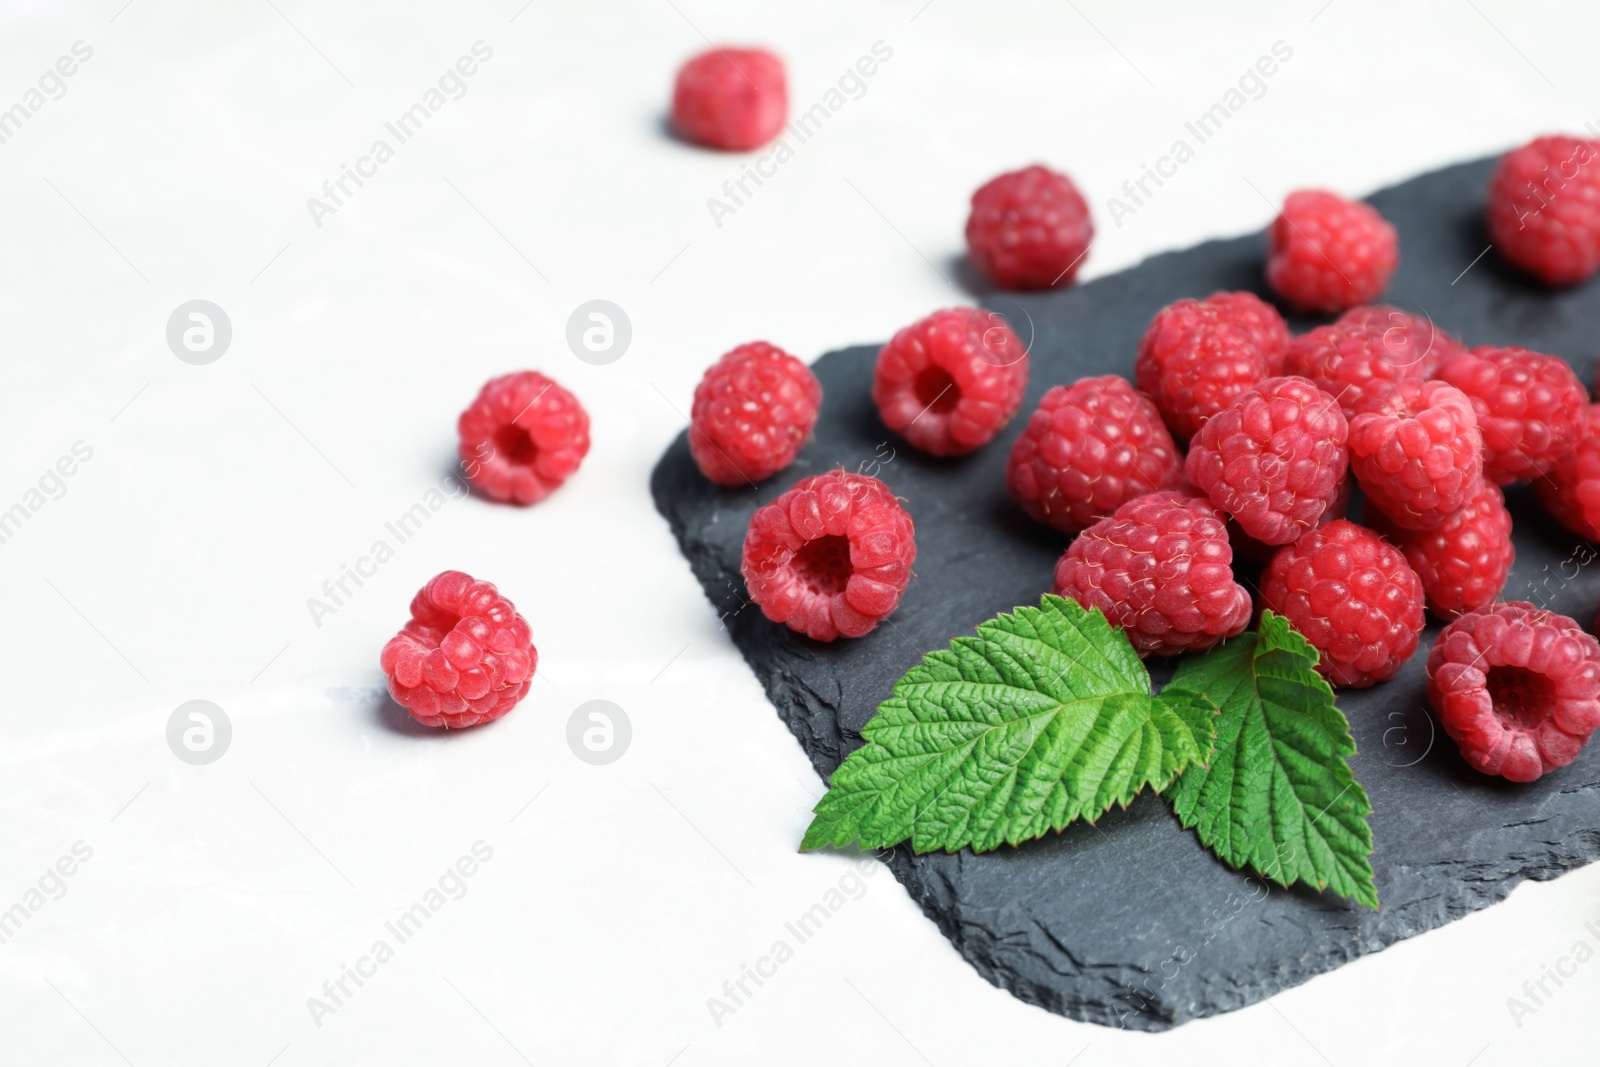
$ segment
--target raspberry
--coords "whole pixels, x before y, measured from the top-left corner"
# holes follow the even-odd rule
[[[1419,579],[1398,549],[1371,530],[1346,520],[1334,520],[1280,549],[1263,574],[1261,590],[1264,606],[1284,616],[1320,653],[1318,668],[1335,687],[1363,688],[1392,677],[1416,649],[1424,621],[1424,593]]]
[[[1463,391],[1473,401],[1485,449],[1484,476],[1501,485],[1542,474],[1573,449],[1586,419],[1589,395],[1570,367],[1562,359],[1517,347],[1480,346],[1442,362],[1437,377]]]
[[[741,486],[762,480],[791,464],[816,423],[822,392],[817,379],[802,361],[767,342],[755,342],[735,347],[707,370],[695,390],[689,437],[690,452],[705,477],[723,486]]]
[[[1188,479],[1237,522],[1245,533],[1268,545],[1288,544],[1316,526],[1337,497],[1347,469],[1347,423],[1333,398],[1302,377],[1271,378],[1237,397],[1226,409],[1209,419],[1193,440],[1184,466]]]
[[[1268,563],[1281,546],[1265,544],[1245,533],[1231,517],[1226,520],[1229,540],[1236,558],[1246,560],[1262,566]],[[1349,477],[1341,478],[1335,490],[1334,499],[1318,521],[1318,526],[1346,517],[1352,483]]]
[[[1472,402],[1459,389],[1441,381],[1407,381],[1376,388],[1349,424],[1348,447],[1350,469],[1369,501],[1401,528],[1416,530],[1436,528],[1478,491],[1483,479],[1483,447]]]
[[[1087,205],[1069,177],[1036,164],[1019,171],[1002,174],[983,185],[973,195],[965,233],[970,257],[979,271],[1001,287],[1016,290],[1044,289],[1070,284],[1088,250],[1094,230]]]
[[[1551,516],[1573,533],[1592,541],[1600,541],[1600,403],[1588,408],[1585,422],[1574,449],[1554,465],[1545,476],[1535,481],[1534,488],[1539,499]]]
[[[1026,349],[1001,316],[982,309],[961,307],[939,311],[897,332],[878,354],[871,395],[885,424],[921,451],[940,456],[968,454],[990,441],[1018,410],[1027,384],[1029,363]]]
[[[1435,642],[1427,663],[1428,694],[1447,734],[1455,740],[1465,761],[1480,772],[1527,783],[1554,769],[1571,763],[1600,722],[1600,645],[1573,620],[1521,601],[1500,603],[1460,617],[1444,629]]]
[[[1422,379],[1424,366],[1415,348],[1387,331],[1363,324],[1343,321],[1316,328],[1291,340],[1285,363],[1286,371],[1309,379],[1336,399],[1348,420],[1360,411],[1368,395],[1380,383]]]
[[[837,471],[806,478],[752,515],[744,542],[741,568],[751,597],[768,618],[819,641],[864,635],[895,610],[909,581],[916,552],[912,519],[886,486],[874,477]]]
[[[1417,315],[1390,305],[1363,305],[1346,311],[1336,322],[1341,325],[1357,326],[1379,331],[1382,335],[1385,350],[1396,358],[1392,360],[1406,367],[1414,363],[1421,367],[1420,378],[1431,378],[1442,361],[1449,356],[1466,351],[1465,346],[1455,337],[1437,326],[1426,314]]]
[[[1006,478],[1011,493],[1031,518],[1064,532],[1074,533],[1113,513],[1123,502],[1154,491],[1176,487],[1182,479],[1181,458],[1154,404],[1121,377],[1108,375],[1082,379],[1070,387],[1058,386],[1049,389],[1014,444],[1007,463]]]
[[[1516,551],[1511,540],[1512,520],[1500,491],[1494,484],[1480,480],[1478,492],[1436,528],[1424,531],[1402,530],[1378,513],[1367,515],[1369,524],[1399,547],[1422,584],[1429,609],[1440,618],[1449,619],[1492,603],[1504,588]]]
[[[1166,655],[1203,650],[1243,631],[1253,613],[1249,593],[1232,578],[1232,552],[1220,514],[1208,501],[1176,491],[1163,491],[1132,499],[1076,537],[1056,565],[1054,591],[1089,608],[1099,608],[1112,624],[1124,630],[1139,655]]]
[[[458,571],[445,571],[432,578],[411,601],[411,619],[383,648],[379,663],[387,676],[390,695],[423,725],[461,728],[495,720],[510,711],[527,693],[538,662],[528,623],[495,586]]]
[[[781,59],[764,49],[713,48],[690,59],[677,73],[671,112],[673,126],[686,140],[710,148],[731,151],[756,149],[774,139],[786,121],[788,103],[785,70]]]
[[[1268,233],[1267,279],[1272,289],[1291,303],[1309,312],[1333,312],[1371,301],[1383,292],[1399,260],[1398,241],[1394,228],[1367,204],[1344,199],[1330,192],[1315,190],[1290,193]]]
[[[550,494],[576,471],[590,448],[589,417],[576,397],[551,379],[537,372],[523,371],[490,380],[458,420],[459,456],[468,479],[491,499],[525,505],[538,502]]]
[[[1600,146],[1600,141],[1548,135],[1504,155],[1491,179],[1487,196],[1487,225],[1491,241],[1511,263],[1549,285],[1560,286],[1580,282],[1600,269]]]
[[[1207,419],[1227,406],[1234,398],[1279,370],[1288,341],[1287,329],[1277,312],[1247,293],[1216,293],[1202,301],[1184,298],[1156,312],[1141,341],[1135,368],[1139,387],[1151,394],[1172,432],[1187,441]]]

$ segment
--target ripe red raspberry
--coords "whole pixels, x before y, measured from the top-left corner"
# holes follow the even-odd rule
[[[1466,353],[1449,358],[1440,366],[1437,377],[1461,390],[1472,399],[1485,445],[1484,476],[1501,485],[1542,474],[1573,449],[1586,418],[1589,394],[1564,360],[1516,346],[1479,346]]]
[[[390,695],[423,725],[461,728],[493,720],[509,712],[527,693],[538,662],[528,623],[495,586],[458,571],[444,571],[430,580],[411,601],[411,619],[383,648],[379,663],[387,676]]]
[[[1070,284],[1087,253],[1094,230],[1087,205],[1069,177],[1035,164],[1022,170],[1002,174],[983,185],[973,194],[966,232],[969,255],[976,268],[1002,288],[1018,290],[1044,289]]]
[[[551,379],[537,372],[523,371],[490,380],[458,420],[459,454],[467,478],[491,499],[527,505],[541,501],[575,472],[590,448],[589,417],[576,397]]]
[[[1268,563],[1282,546],[1265,544],[1245,533],[1230,516],[1226,521],[1229,539],[1236,559],[1246,560],[1262,566]],[[1318,526],[1346,517],[1352,483],[1348,476],[1339,481],[1333,500],[1318,521]]]
[[[672,123],[679,134],[689,141],[710,148],[731,151],[744,151],[758,148],[775,138],[786,121],[788,103],[785,71],[781,58],[763,49],[715,48],[692,58],[678,71],[672,103]]]
[[[1136,363],[1137,385],[1151,395],[1173,433],[1186,441],[1207,419],[1229,405],[1236,396],[1276,373],[1281,366],[1288,341],[1287,329],[1277,312],[1247,293],[1216,293],[1202,301],[1185,298],[1163,308],[1153,318],[1142,339]]]
[[[1550,515],[1570,531],[1591,541],[1600,541],[1600,404],[1590,405],[1575,447],[1534,484],[1536,495]]]
[[[1220,514],[1208,501],[1177,491],[1164,491],[1132,499],[1076,537],[1056,565],[1054,591],[1089,608],[1099,608],[1112,624],[1122,629],[1140,655],[1166,655],[1208,649],[1221,640],[1241,633],[1253,613],[1249,593],[1232,578],[1232,553]]]
[[[1375,330],[1382,336],[1384,350],[1391,357],[1389,361],[1403,367],[1420,366],[1420,378],[1431,378],[1444,358],[1467,350],[1457,338],[1436,326],[1426,314],[1414,314],[1390,305],[1363,305],[1349,310],[1339,317],[1336,324]]]
[[[1390,344],[1388,332],[1357,322],[1341,322],[1318,327],[1291,340],[1285,362],[1286,372],[1306,377],[1335,398],[1348,419],[1360,411],[1369,393],[1381,383],[1423,379],[1423,364],[1415,348],[1407,343]]]
[[[1347,422],[1333,398],[1304,378],[1289,376],[1270,379],[1237,397],[1227,408],[1209,419],[1194,438],[1185,465],[1186,476],[1249,535],[1269,545],[1287,544],[1317,526],[1337,497],[1347,469]]]
[[[1334,520],[1280,549],[1263,574],[1261,592],[1264,606],[1280,614],[1320,652],[1318,669],[1335,687],[1364,688],[1392,677],[1415,651],[1424,622],[1424,595],[1421,583],[1400,551],[1373,531],[1346,520]]]
[[[1521,601],[1497,604],[1460,617],[1444,629],[1435,642],[1427,664],[1429,696],[1446,732],[1455,740],[1466,762],[1481,772],[1527,783],[1554,769],[1571,763],[1600,722],[1600,644],[1573,620]]]
[[[1007,463],[1006,478],[1011,493],[1031,518],[1064,532],[1077,532],[1110,514],[1126,501],[1148,493],[1178,486],[1183,476],[1180,455],[1154,404],[1121,377],[1110,375],[1082,379],[1072,385],[1050,388],[1014,444]]]
[[[1600,141],[1563,136],[1546,136],[1504,155],[1490,182],[1487,199],[1487,222],[1490,240],[1509,262],[1549,285],[1569,285],[1583,280],[1600,269]]]
[[[1293,304],[1309,312],[1334,312],[1374,300],[1386,287],[1400,257],[1395,229],[1367,204],[1346,200],[1330,192],[1314,190],[1290,193],[1268,233],[1267,279],[1273,290]]]
[[[977,308],[960,307],[939,311],[897,332],[878,354],[871,395],[885,424],[919,450],[940,456],[968,454],[990,441],[1018,410],[1027,384],[1029,364],[1027,350],[1000,315]]]
[[[1399,547],[1422,584],[1429,610],[1447,620],[1492,603],[1503,589],[1516,553],[1511,539],[1512,521],[1499,488],[1489,482],[1479,481],[1479,491],[1437,527],[1423,531],[1403,530],[1377,513],[1367,515],[1369,525]]]
[[[769,343],[755,342],[736,347],[707,369],[695,391],[689,436],[690,453],[706,478],[725,486],[741,486],[762,480],[791,464],[815,425],[822,394],[817,379],[803,362]]]
[[[874,477],[837,471],[806,478],[752,515],[744,542],[741,567],[751,597],[768,618],[819,641],[864,635],[895,610],[909,581],[916,552],[912,519],[887,487]]]
[[[1348,447],[1351,472],[1367,496],[1369,502],[1400,527],[1413,530],[1436,528],[1478,491],[1483,481],[1483,448],[1474,408],[1466,394],[1442,381],[1407,381],[1374,388],[1349,424]]]

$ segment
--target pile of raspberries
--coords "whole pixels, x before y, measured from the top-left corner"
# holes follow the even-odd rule
[[[1397,231],[1369,205],[1313,189],[1290,194],[1268,232],[1265,285],[1287,306],[1337,319],[1294,337],[1276,308],[1249,291],[1181,299],[1155,312],[1134,357],[1132,379],[1106,374],[1048,388],[1012,442],[1004,473],[1010,495],[1031,519],[1073,538],[1056,564],[1052,591],[1103,613],[1145,657],[1205,650],[1243,631],[1262,608],[1281,614],[1319,651],[1318,668],[1334,687],[1368,687],[1393,677],[1417,650],[1426,611],[1448,622],[1427,657],[1428,695],[1470,765],[1521,782],[1571,762],[1600,722],[1600,644],[1574,621],[1522,602],[1499,602],[1514,555],[1502,486],[1529,480],[1553,519],[1581,536],[1600,541],[1600,409],[1563,359],[1512,345],[1468,348],[1427,318],[1377,303],[1400,260]],[[751,599],[768,618],[816,641],[863,637],[895,613],[914,573],[914,523],[905,503],[875,476],[839,470],[804,478],[754,510],[740,564]],[[1029,380],[1029,350],[999,314],[961,306],[937,312],[900,330],[877,355],[870,396],[885,427],[932,457],[959,457],[987,446],[1020,411]],[[411,620],[381,655],[392,695],[426,725],[469,726],[505,715],[527,692],[538,659],[527,622],[493,585],[447,570],[416,595]],[[694,392],[688,448],[706,478],[733,491],[753,489],[791,465],[810,438],[823,402],[821,385],[803,361],[766,342],[733,348],[708,369]],[[1600,141],[1544,136],[1504,157],[1487,195],[1488,230],[1502,258],[1548,285],[1574,284],[1600,271]],[[574,474],[589,449],[589,418],[576,397],[542,374],[527,370],[492,380],[459,419],[461,474],[486,498],[525,506],[542,500]],[[1094,234],[1087,203],[1068,176],[1034,165],[990,180],[974,193],[965,233],[972,266],[1002,289],[1045,289],[1072,284]],[[783,62],[765,49],[713,49],[683,66],[672,101],[673,128],[688,142],[721,151],[752,151],[780,134],[788,111]],[[1235,578],[1235,561],[1262,569],[1250,588]],[[1358,487],[1362,523],[1346,517]]]

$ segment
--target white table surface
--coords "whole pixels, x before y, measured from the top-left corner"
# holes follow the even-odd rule
[[[1319,183],[1352,195],[1600,116],[1599,13],[1588,5],[1349,0],[1171,5],[874,2],[398,3],[285,0],[12,0],[0,23],[1,109],[82,40],[94,53],[0,148],[1,510],[19,502],[78,440],[94,454],[1,548],[0,910],[18,903],[77,841],[93,852],[0,948],[0,1062],[23,1064],[431,1064],[1036,1063],[1515,1064],[1591,1058],[1600,962],[1587,962],[1533,1015],[1514,1020],[1506,1002],[1583,940],[1600,948],[1600,866],[1516,890],[1509,900],[1241,1011],[1154,1036],[1076,1024],[1022,1003],[979,978],[883,870],[735,1014],[714,1023],[706,1003],[853,870],[847,857],[795,851],[821,784],[726,636],[651,504],[646,482],[704,366],[735,343],[764,337],[810,359],[970,298],[951,286],[969,191],[996,172],[1040,159],[1070,172],[1091,197],[1099,229],[1085,276],[1126,268],[1151,253],[1263,227],[1286,190]],[[527,366],[554,374],[593,415],[593,452],[568,486],[532,510],[455,499],[319,627],[306,605],[449,469],[456,415],[488,376]],[[398,727],[380,713],[378,654],[426,577],[453,566],[498,583],[531,621],[541,658],[527,702],[494,726],[449,736]],[[742,164],[665,138],[661,118],[675,66],[706,43],[769,42],[787,58],[796,107],[809,106],[880,39],[894,55],[720,228],[704,204]],[[1105,202],[1280,39],[1294,57],[1144,207],[1114,226]],[[426,126],[318,228],[305,204],[480,39],[494,54]],[[480,840],[493,857],[334,1013],[314,1020],[308,1004]],[[563,341],[570,311],[597,296],[624,307],[635,331],[630,351],[608,367],[580,363]],[[235,731],[225,756],[202,768],[175,759],[164,738],[172,709],[197,697],[223,706]],[[232,347],[208,367],[179,362],[164,340],[172,309],[195,297],[215,301],[232,320]],[[627,710],[632,747],[607,767],[580,763],[564,740],[572,709],[597,698]]]

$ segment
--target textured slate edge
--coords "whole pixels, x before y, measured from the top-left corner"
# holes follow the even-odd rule
[[[1385,901],[1400,901],[1383,913],[1360,914],[1347,903],[1302,890],[1270,891],[1302,900],[1310,919],[1330,934],[1304,954],[1274,960],[1275,966],[1252,979],[1219,967],[1184,965],[1182,989],[1174,989],[1149,967],[1085,959],[1026,913],[1026,903],[1007,902],[1029,920],[1036,934],[1019,943],[1014,922],[996,920],[981,902],[963,899],[960,885],[970,853],[916,857],[905,846],[891,851],[886,861],[924,911],[985,978],[1026,1001],[1083,1021],[1159,1031],[1196,1017],[1237,1009],[1371,952],[1494,903],[1525,879],[1546,880],[1600,857],[1600,829],[1557,812],[1506,824],[1484,823],[1481,835],[1521,830],[1527,840],[1502,861],[1454,860],[1408,863],[1387,855],[1399,846],[1380,837],[1375,860]],[[695,477],[683,435],[665,453],[651,478],[655,500],[693,570],[793,734],[824,779],[860,741],[849,721],[864,722],[871,712],[845,701],[836,676],[820,688],[803,673],[833,651],[800,639],[776,643],[759,611],[744,604],[736,549],[748,512],[808,470],[794,469],[758,489],[727,492],[712,507],[712,537],[694,532],[707,501],[678,495],[685,479]],[[1197,254],[1220,253],[1219,259],[1255,264],[1249,272],[1214,278],[1210,288],[1256,288],[1259,281],[1260,235],[1155,256],[1135,268],[1053,295],[995,298],[988,302],[1015,320],[1019,307],[1040,331],[1040,344],[1050,344],[1052,300],[1093,301],[1102,290],[1129,285],[1140,274]],[[1074,827],[1056,838],[1028,844],[1003,859],[1025,864],[1028,849],[1087,848],[1086,839],[1128,823],[1152,821],[1171,824],[1157,839],[1164,850],[1201,849],[1159,799],[1145,795],[1124,812],[1110,812],[1096,828]],[[1400,709],[1375,725],[1351,720],[1362,753],[1351,762],[1381,812],[1385,792],[1362,771],[1388,744],[1390,731],[1422,729],[1414,710]],[[1491,160],[1448,168],[1372,197],[1392,219],[1389,198],[1431,196],[1423,182],[1466,183],[1480,190]],[[875,346],[826,354],[815,366],[820,376],[867,382]],[[1558,788],[1537,801],[1540,809],[1568,793],[1600,794],[1600,763],[1589,751]],[[1511,494],[1521,546],[1525,530],[1553,545],[1565,536],[1542,521],[1525,490]],[[857,644],[876,642],[875,658],[886,659],[874,705],[909,664],[881,629]],[[1529,287],[1490,258],[1478,267],[1514,296]],[[1425,655],[1419,654],[1391,686],[1396,693],[1417,691]],[[1564,596],[1593,607],[1595,586],[1591,579]],[[862,398],[830,390],[827,404],[862,406]],[[1531,837],[1525,828],[1554,819],[1553,837]],[[1465,781],[1472,777],[1452,751],[1447,771]],[[1465,329],[1469,343],[1514,341]],[[1591,352],[1562,352],[1586,374]],[[1448,897],[1431,890],[1441,878],[1452,890]],[[1035,403],[1044,385],[1036,382],[1024,409]],[[1219,942],[1232,934],[1225,922],[1216,935]],[[1557,610],[1581,612],[1560,602],[1551,604]],[[1208,909],[1225,913],[1233,900]],[[1136,337],[1148,315],[1131,326]],[[1150,310],[1171,298],[1160,294]],[[872,418],[869,405],[856,416]],[[1312,323],[1294,321],[1297,332]]]

